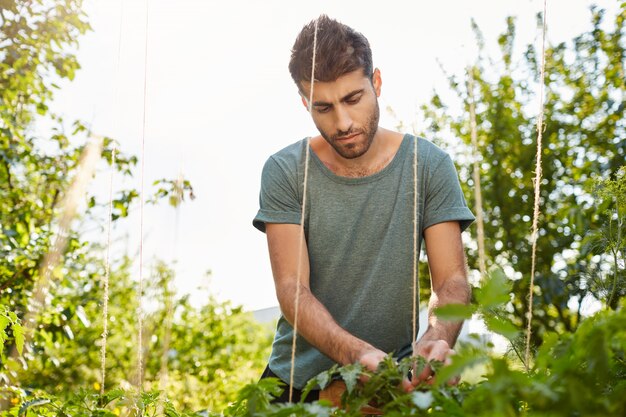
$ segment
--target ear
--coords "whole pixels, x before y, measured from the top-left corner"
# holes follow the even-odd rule
[[[300,96],[302,104],[303,104],[308,113],[309,109],[308,102],[309,102],[308,93],[310,91],[311,85],[310,83],[303,81],[301,81],[299,85],[298,92]]]
[[[375,68],[372,77],[372,84],[376,93],[376,96],[379,97],[381,93],[382,81],[380,70],[377,68]]]
[[[300,95],[301,101],[303,105],[307,111],[309,110],[307,102],[307,100],[302,93],[298,94]]]

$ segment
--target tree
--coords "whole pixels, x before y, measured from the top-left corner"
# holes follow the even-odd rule
[[[78,310],[71,297],[59,297],[90,282],[92,286],[103,273],[92,253],[99,249],[91,242],[85,241],[75,227],[67,231],[59,230],[58,217],[63,209],[60,205],[71,181],[78,175],[80,159],[92,134],[82,121],[69,124],[49,110],[48,105],[57,86],[54,79],[72,79],[79,65],[72,51],[78,45],[78,37],[90,29],[83,11],[81,0],[66,0],[59,2],[20,0],[5,0],[0,4],[0,305],[23,320],[36,282],[41,279],[41,272],[46,254],[53,250],[56,235],[66,232],[67,244],[60,250],[61,260],[50,268],[52,292],[45,301],[46,307],[35,320],[39,331],[54,338],[70,329],[69,324]],[[113,159],[113,147],[119,148],[111,138],[104,138],[101,156],[121,176],[131,176],[138,159],[118,151]],[[186,192],[192,197],[191,185],[184,179],[173,181],[164,179],[156,182],[159,187],[152,202],[171,197],[176,202],[182,201]],[[113,222],[127,215],[131,206],[138,197],[138,192],[132,188],[122,190],[113,196]],[[108,201],[97,201],[95,196],[87,195],[80,198],[88,202],[88,208],[81,219],[91,221],[99,217],[101,224]],[[14,362],[0,366],[0,380],[14,380],[21,365]],[[46,135],[38,137],[33,128],[33,121],[47,119],[52,126]],[[14,350],[15,340],[9,333],[4,353]],[[36,346],[23,354],[26,361],[35,359]]]
[[[593,194],[594,178],[615,176],[626,157],[626,127],[623,116],[626,103],[625,69],[626,62],[624,24],[626,8],[615,16],[613,28],[603,29],[605,11],[591,8],[592,29],[569,42],[551,46],[546,51],[546,93],[543,160],[543,178],[541,186],[539,229],[533,328],[534,342],[537,346],[546,330],[571,331],[577,327],[581,319],[583,300],[591,294],[603,302],[605,294],[594,292],[589,284],[591,271],[612,267],[607,256],[598,256],[583,247],[583,240],[588,233],[601,227],[602,210]],[[499,66],[485,56],[483,39],[478,26],[473,25],[481,52],[475,64],[462,76],[449,76],[450,84],[465,112],[454,116],[437,93],[424,108],[429,134],[446,134],[459,138],[469,152],[471,141],[468,118],[469,106],[467,81],[470,74],[475,83],[476,114],[485,226],[485,237],[489,263],[507,267],[514,282],[512,313],[519,325],[525,322],[531,256],[530,229],[532,213],[537,104],[536,96],[540,59],[536,50],[530,44],[520,58],[515,57],[515,23],[513,18],[507,18],[507,31],[498,38],[501,51]],[[461,166],[462,183],[469,203],[474,205],[470,164]],[[475,266],[477,253],[470,251],[470,263]]]
[[[82,122],[76,121],[69,127],[62,119],[49,111],[48,104],[57,85],[52,81],[56,78],[72,79],[79,66],[75,56],[66,50],[76,46],[78,37],[90,29],[81,7],[82,1],[74,0],[52,3],[40,1],[8,1],[1,2],[0,60],[0,303],[23,318],[36,281],[40,278],[41,265],[45,255],[52,248],[60,203],[71,181],[77,174],[80,157],[91,134]],[[74,231],[70,230],[62,264],[52,271],[55,281],[51,284],[66,287],[80,285],[89,245]],[[129,176],[137,158],[117,154],[114,170]],[[47,118],[53,124],[49,136],[40,138],[33,133],[32,124],[36,118]],[[117,211],[124,215],[137,192],[124,189],[116,199]],[[110,164],[113,140],[105,137],[102,155]],[[53,320],[64,322],[72,317],[60,316]],[[61,307],[55,306],[47,315]],[[92,198],[91,209],[96,204]]]

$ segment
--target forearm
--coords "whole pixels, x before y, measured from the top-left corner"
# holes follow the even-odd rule
[[[467,304],[470,299],[470,289],[467,279],[467,269],[462,244],[460,224],[454,221],[437,224],[426,229],[424,233],[431,277],[431,285],[432,291],[429,303],[429,325],[424,335],[414,343],[413,351],[416,356],[420,356],[429,361],[436,360],[448,364],[454,352],[453,348],[462,326],[462,321],[440,321],[435,312],[436,308],[449,304]],[[420,374],[413,376],[412,383],[415,386],[423,382],[431,383],[435,380],[432,367],[426,366]],[[458,382],[458,378],[454,378],[447,382],[454,384]]]
[[[436,340],[444,340],[452,347],[455,343],[463,324],[463,321],[446,321],[438,319],[435,313],[435,308],[448,304],[468,304],[470,300],[470,287],[464,274],[460,274],[446,279],[437,288],[433,288],[429,302],[428,311],[428,329],[419,341]]]
[[[375,349],[372,345],[354,336],[339,325],[324,306],[311,292],[307,287],[300,285],[298,313],[298,333],[319,350],[333,360],[342,365],[353,363],[358,361],[364,353]],[[292,284],[284,284],[277,290],[277,294],[283,315],[293,326],[295,314],[296,290],[296,282]]]

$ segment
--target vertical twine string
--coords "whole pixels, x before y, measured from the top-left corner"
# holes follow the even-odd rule
[[[417,240],[418,218],[418,188],[417,184],[418,170],[418,139],[416,136],[414,139],[413,183],[414,208],[413,213],[413,291],[412,322],[413,329],[412,340],[413,344],[417,338],[417,326],[418,322],[417,309],[418,281],[418,244]]]
[[[109,209],[107,221],[107,239],[106,250],[103,303],[103,326],[101,352],[101,380],[100,395],[103,396],[105,391],[106,363],[107,344],[108,332],[108,313],[109,291],[110,265],[110,254],[113,204],[113,184],[116,156],[116,146],[114,145],[112,150],[111,165],[111,171],[109,189]],[[116,68],[116,78],[119,78],[120,71],[122,30],[123,22],[123,0],[120,3],[120,12],[118,36],[118,44]],[[117,105],[119,102],[119,92],[117,81],[114,86],[115,90],[114,99]],[[119,114],[116,114],[115,120],[117,126],[119,122]],[[117,128],[113,131],[117,132]]]
[[[310,153],[310,138],[306,138],[305,162],[304,173],[303,196],[300,226],[300,237],[297,268],[297,283],[296,287],[294,321],[292,343],[290,376],[289,391],[289,402],[292,402],[295,364],[296,346],[298,323],[299,302],[300,298],[301,272],[301,268],[303,249],[304,237],[304,230],[308,177],[308,172]],[[318,26],[319,18],[315,20],[314,33],[312,61],[310,94],[308,104],[308,110],[311,115],[312,109],[313,92],[314,88],[317,41]]]
[[[107,240],[105,266],[103,303],[103,326],[101,352],[101,378],[100,395],[103,396],[105,391],[106,363],[107,342],[108,332],[108,314],[109,292],[110,264],[111,229],[112,221],[113,199],[113,182],[116,153],[116,147],[114,146],[112,150],[112,154],[111,171],[109,187],[109,207],[107,225]]]
[[[534,185],[534,204],[532,230],[532,247],[531,270],[529,292],[529,298],[527,318],[526,344],[525,357],[525,368],[528,373],[530,361],[530,341],[532,332],[531,325],[533,314],[533,303],[534,281],[536,258],[536,244],[538,232],[539,201],[540,195],[540,185],[542,174],[541,161],[542,139],[544,111],[544,93],[545,71],[545,56],[546,20],[546,6],[547,0],[544,1],[542,36],[542,55],[540,79],[539,104],[539,112],[537,120],[537,139],[536,162]]]
[[[146,111],[147,72],[148,42],[148,36],[149,0],[146,0],[145,38],[144,51],[144,75],[143,98],[143,118],[141,148],[141,169],[140,214],[140,232],[139,255],[139,270],[138,319],[138,334],[137,383],[140,394],[142,392],[143,370],[143,344],[142,340],[143,336],[143,277],[143,235],[145,188],[144,190],[145,150]]]
[[[486,260],[484,238],[484,226],[481,188],[480,173],[478,161],[479,152],[477,136],[477,127],[475,107],[474,86],[473,68],[468,67],[468,91],[470,118],[471,142],[472,142],[474,162],[473,163],[473,174],[475,201],[475,208],[477,224],[477,233],[479,260],[479,269],[482,277],[486,276]]]

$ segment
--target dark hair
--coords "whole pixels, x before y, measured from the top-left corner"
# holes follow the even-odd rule
[[[289,70],[294,81],[300,90],[302,81],[310,82],[313,53],[313,49],[316,20],[318,21],[318,27],[315,70],[315,81],[333,81],[345,74],[361,68],[366,77],[371,78],[373,74],[372,54],[368,40],[360,33],[342,23],[330,18],[326,15],[320,15],[318,19],[314,20],[303,27],[296,40],[292,49]]]

